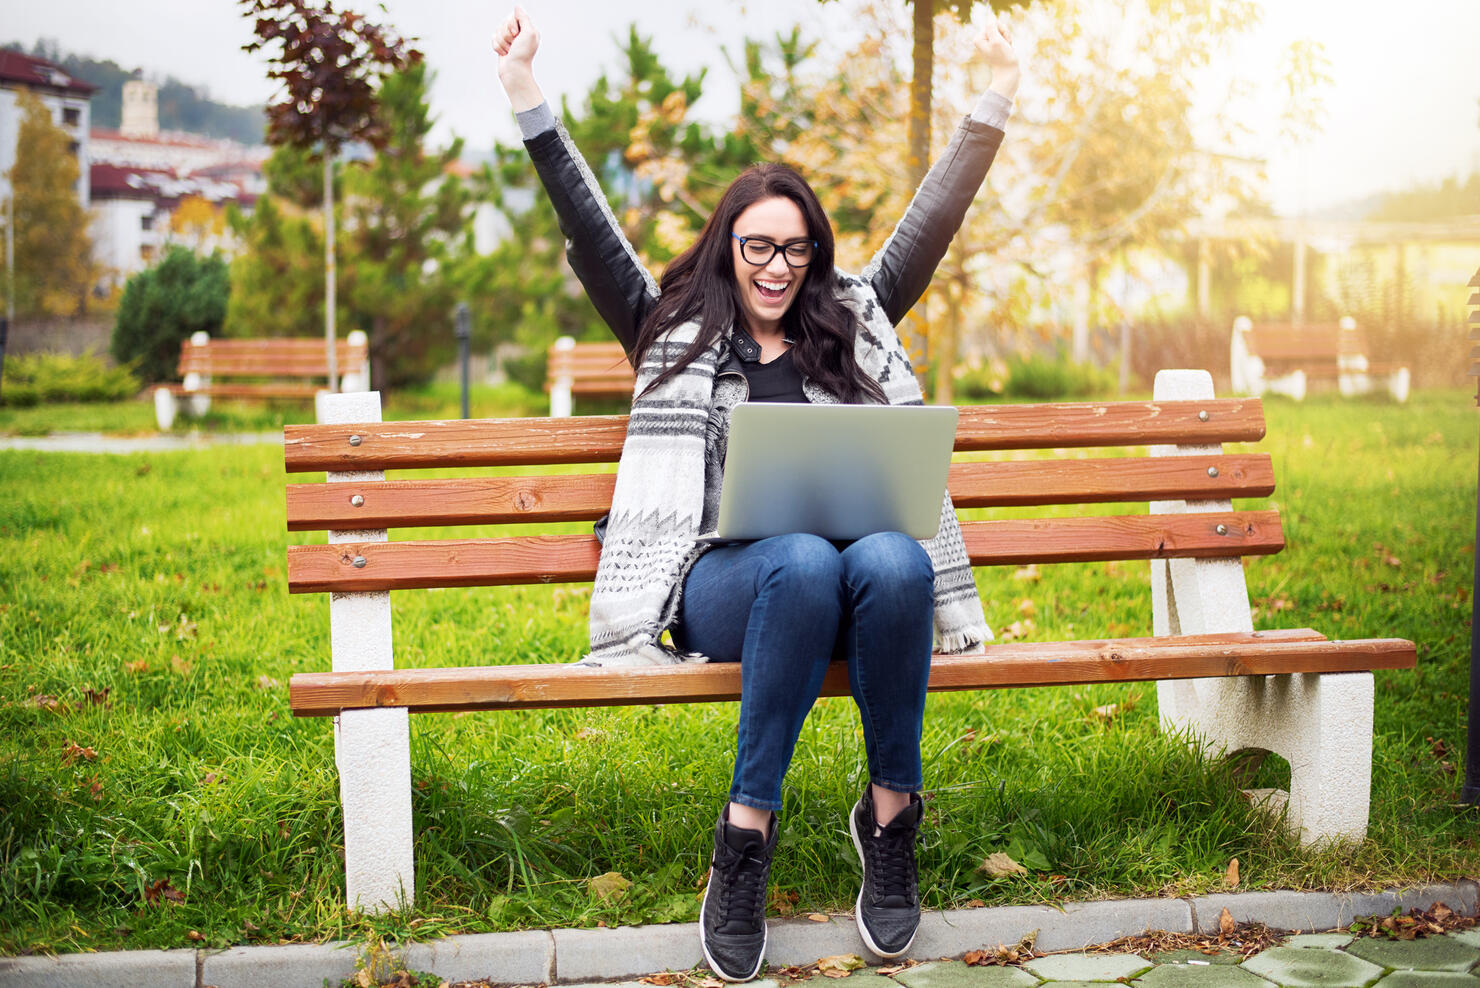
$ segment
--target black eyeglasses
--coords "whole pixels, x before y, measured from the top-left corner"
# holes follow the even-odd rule
[[[769,263],[777,251],[781,251],[784,260],[789,268],[802,268],[810,264],[817,245],[816,240],[802,240],[789,242],[785,244],[777,244],[766,240],[736,235],[731,234],[740,244],[742,256],[747,263],[756,266],[763,266]]]

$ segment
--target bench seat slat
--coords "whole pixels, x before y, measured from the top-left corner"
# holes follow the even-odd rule
[[[285,467],[287,472],[356,471],[434,467],[510,466],[551,463],[616,462],[625,436],[626,416],[584,416],[579,418],[423,421],[410,428],[390,422],[347,425],[289,425],[285,427]],[[1260,440],[1265,432],[1262,404],[1255,397],[1204,401],[1059,403],[1039,405],[966,406],[960,409],[956,451],[1021,450],[1159,444],[1209,445]],[[359,445],[350,446],[350,435],[360,436]]]
[[[317,393],[328,390],[326,383],[317,385],[305,384],[298,385],[286,383],[213,383],[189,392],[182,385],[171,385],[169,390],[178,395],[207,395],[226,398],[283,398],[288,399],[313,398]]]
[[[935,691],[1275,674],[1355,672],[1414,667],[1416,656],[1414,643],[1395,639],[1328,641],[1309,629],[1243,634],[1063,642],[993,644],[980,656],[934,656],[928,688]],[[290,705],[295,716],[328,716],[350,707],[404,707],[419,711],[495,710],[737,700],[741,692],[739,663],[688,664],[609,670],[554,664],[295,674],[290,681]],[[832,663],[825,677],[821,695],[842,696],[849,693],[846,663]]]
[[[553,476],[484,477],[372,482],[361,484],[293,484],[287,486],[287,528],[294,531],[338,529],[397,528],[598,519],[610,507],[615,481],[614,473]],[[1187,499],[1205,500],[1268,496],[1274,489],[1273,468],[1268,454],[957,463],[951,466],[949,486],[957,508]],[[357,494],[364,502],[356,508],[349,500]]]
[[[449,540],[288,546],[288,586],[291,593],[337,592],[546,583],[583,582],[594,578],[600,547],[593,535],[576,534]],[[1256,511],[967,521],[960,526],[972,565],[990,565],[1198,557],[1227,557],[1278,552],[1285,544],[1277,511]]]

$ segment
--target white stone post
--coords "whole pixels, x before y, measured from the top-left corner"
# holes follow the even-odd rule
[[[353,910],[376,913],[412,904],[414,893],[413,842],[408,710],[402,707],[346,710],[335,718],[335,746],[345,830],[346,904]],[[388,670],[394,667],[389,591],[335,593],[330,594],[332,671]],[[319,423],[343,424],[381,421],[380,395],[377,391],[319,395],[316,403]],[[328,531],[329,544],[388,541],[387,531]],[[328,472],[327,482],[345,484],[384,480],[384,471]]]
[[[1239,316],[1234,320],[1230,344],[1230,367],[1231,389],[1238,394],[1260,394],[1263,390],[1264,365],[1262,360],[1250,350],[1248,339],[1253,323],[1247,316]]]
[[[345,392],[365,392],[370,390],[370,364],[368,348],[368,336],[361,330],[354,330],[347,335],[346,340],[351,349],[358,347],[364,347],[365,359],[359,363],[343,369],[339,390]]]
[[[1337,840],[1360,840],[1365,834],[1369,809],[1372,736],[1373,680],[1371,673],[1209,678],[1158,682],[1158,702],[1164,729],[1188,732],[1210,752],[1232,753],[1249,748],[1272,751],[1288,760],[1291,770],[1290,792],[1256,792],[1249,795],[1275,809],[1285,805],[1288,823],[1305,844]],[[1151,564],[1154,634],[1165,635],[1252,631],[1252,620],[1241,559],[1154,559]],[[1157,373],[1154,401],[1213,399],[1212,377],[1204,371],[1166,370]],[[1152,501],[1152,514],[1188,513],[1231,510],[1231,501]],[[1222,446],[1152,446],[1152,456],[1217,454]]]
[[[174,393],[168,386],[155,387],[153,394],[158,428],[162,431],[168,431],[171,427],[176,416],[178,407]]]
[[[183,389],[186,393],[186,408],[192,417],[201,417],[208,413],[211,401],[208,389],[213,379],[209,373],[187,372],[183,379]],[[209,345],[210,339],[209,334],[204,331],[196,331],[190,338],[191,345],[197,347],[205,347]]]
[[[573,383],[569,361],[565,361],[563,372],[551,378],[550,399],[550,417],[570,417],[573,413],[573,397],[572,393]],[[560,336],[555,342],[553,348],[558,351],[572,351],[575,346],[575,340],[568,336]]]

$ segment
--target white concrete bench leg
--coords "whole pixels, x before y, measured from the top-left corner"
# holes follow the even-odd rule
[[[1159,708],[1164,729],[1189,733],[1209,751],[1231,754],[1248,748],[1271,751],[1284,757],[1291,766],[1290,793],[1251,793],[1276,809],[1284,804],[1288,821],[1305,845],[1334,840],[1360,840],[1365,834],[1369,810],[1372,737],[1373,677],[1368,673],[1175,680],[1158,683]],[[1151,561],[1154,631],[1157,635],[1253,631],[1243,567],[1238,559],[1177,559]],[[1154,397],[1157,401],[1213,399],[1212,377],[1203,371],[1161,371],[1156,378]],[[1231,510],[1230,502],[1152,502],[1152,514]],[[1152,455],[1183,455],[1220,452],[1219,446],[1157,446]]]
[[[551,380],[550,399],[550,417],[570,417],[573,413],[573,378],[568,374],[561,374]],[[572,350],[575,346],[574,337],[562,336],[555,341],[554,348],[563,351]]]
[[[161,431],[167,431],[171,428],[178,411],[178,406],[174,395],[169,387],[158,387],[153,391],[157,425]]]
[[[343,711],[335,720],[335,746],[345,830],[346,902],[350,909],[375,913],[411,904],[415,893],[408,710],[403,707]],[[335,672],[393,669],[391,604],[387,591],[330,594],[332,667]],[[380,396],[377,391],[319,395],[316,403],[320,423],[381,422]],[[328,543],[388,541],[386,530],[329,531]],[[343,483],[383,479],[383,471],[364,472],[329,472],[327,481]]]
[[[205,416],[209,411],[211,404],[210,393],[190,393],[185,396],[184,404],[189,415],[198,418]],[[192,372],[184,375],[182,388],[186,392],[204,392],[208,390],[212,380],[210,374]],[[204,331],[196,331],[190,338],[192,345],[200,347],[208,346],[210,339],[209,334]]]
[[[368,356],[368,338],[362,330],[354,330],[347,335],[346,342],[352,348],[364,348],[367,357],[358,365],[343,369],[341,374],[339,390],[343,392],[364,392],[370,390],[370,362]]]

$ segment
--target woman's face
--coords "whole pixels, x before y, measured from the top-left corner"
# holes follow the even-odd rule
[[[786,259],[790,253],[792,265],[810,261],[815,252],[803,212],[792,200],[781,196],[757,201],[738,215],[732,229],[731,245],[735,272],[745,326],[752,333],[769,333],[776,330],[782,317],[795,300],[807,272],[807,266],[791,267]],[[772,256],[758,265],[747,259],[768,253]],[[772,251],[773,244],[782,248]]]

